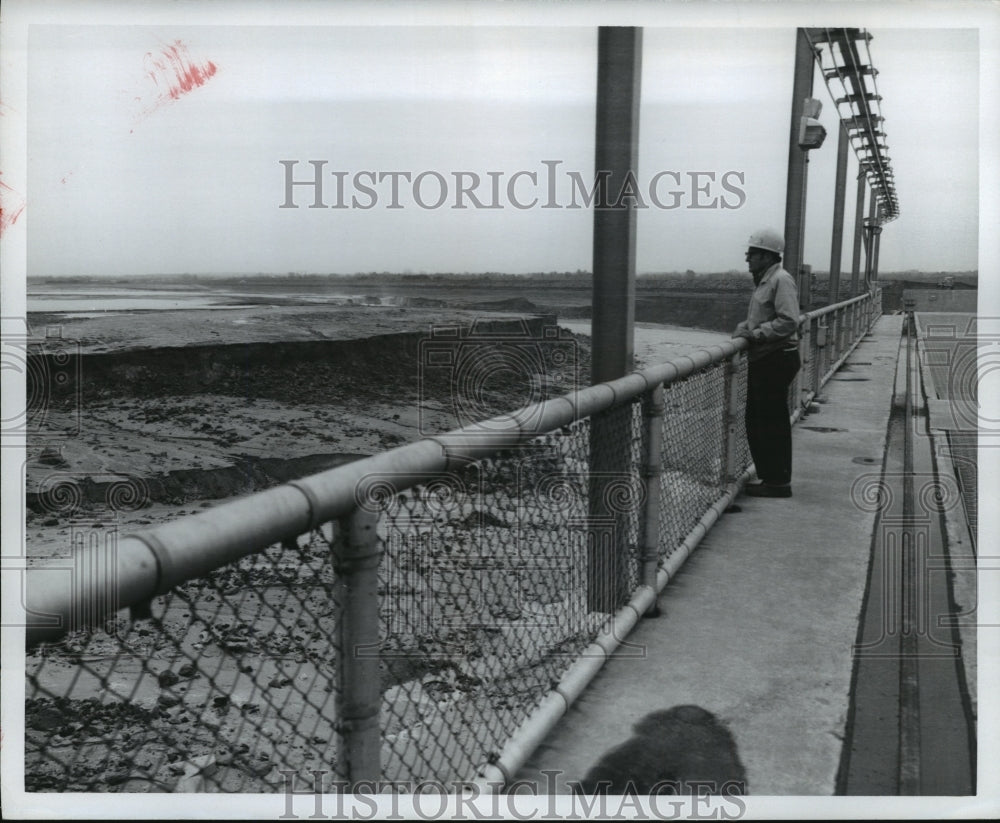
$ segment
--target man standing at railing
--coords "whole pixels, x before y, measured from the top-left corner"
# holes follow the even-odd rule
[[[798,349],[799,301],[795,279],[781,267],[784,239],[780,233],[767,229],[753,233],[749,239],[746,260],[755,285],[746,319],[737,325],[732,337],[748,339],[748,383],[745,419],[749,446],[759,481],[746,485],[745,494],[758,497],[791,497],[792,450],[788,390],[801,365]]]

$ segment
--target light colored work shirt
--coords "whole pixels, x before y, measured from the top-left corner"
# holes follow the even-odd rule
[[[799,310],[798,295],[795,279],[776,262],[764,274],[755,288],[750,300],[747,318],[740,326],[751,332],[751,346],[748,358],[755,360],[778,349],[794,347],[798,342]]]

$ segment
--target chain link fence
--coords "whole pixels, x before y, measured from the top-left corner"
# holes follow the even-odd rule
[[[503,762],[507,748],[640,590],[649,591],[713,506],[732,498],[750,462],[742,422],[746,391],[745,342],[739,340],[539,404],[529,416],[496,418],[312,476],[129,537],[104,528],[67,562],[32,570],[27,581],[29,611],[61,618],[63,628],[29,627],[26,672],[25,788],[36,792],[279,792],[325,777],[324,791],[370,779],[402,784],[471,780]],[[838,333],[845,351],[866,332],[875,317],[862,300]]]
[[[660,554],[665,560],[679,547],[710,506],[723,495],[726,487],[750,462],[742,411],[746,401],[745,362],[733,385],[739,412],[732,416],[731,424],[737,428],[731,466],[727,466],[727,387],[727,366],[725,362],[712,365],[700,373],[668,385],[664,391],[665,409],[662,424],[662,439],[659,522]]]
[[[800,324],[802,367],[790,390],[789,402],[792,409],[808,408],[809,403],[838,368],[882,313],[882,289],[877,289],[870,293],[863,294],[849,300],[812,311],[802,316]]]
[[[622,590],[634,588],[637,573],[638,477],[634,471],[600,476],[589,472],[591,419],[584,419],[526,442],[523,447],[469,464],[463,469],[433,478],[399,494],[378,496],[379,538],[385,551],[378,586],[387,595],[381,602],[381,657],[401,672],[382,698],[383,776],[391,781],[445,781],[476,776],[485,763],[495,762],[503,746],[588,645],[608,615],[588,605],[588,548],[593,549],[595,521],[590,514],[589,485],[601,481],[611,517],[600,521],[596,537],[617,548],[616,526],[628,551]],[[639,450],[638,404],[633,402],[614,420],[616,440],[625,444],[632,464]],[[598,568],[608,574],[613,551],[597,555]],[[600,444],[593,459],[607,463],[607,446]]]
[[[139,608],[93,628],[76,630],[54,643],[41,643],[29,652],[26,668],[28,695],[25,718],[25,784],[28,791],[277,791],[282,785],[281,769],[328,769],[336,761],[334,648],[337,603],[328,541],[318,531],[245,557],[202,578],[186,581],[150,603],[146,615]],[[117,540],[89,549],[104,553],[103,564],[112,566]]]

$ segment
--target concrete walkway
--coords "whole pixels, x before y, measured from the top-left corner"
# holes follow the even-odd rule
[[[661,617],[644,619],[516,776],[546,786],[543,770],[557,770],[562,790],[567,780],[579,780],[603,754],[632,736],[631,725],[651,711],[692,703],[711,712],[731,730],[747,774],[747,791],[754,795],[833,795],[850,699],[852,655],[865,588],[876,506],[863,490],[874,492],[881,473],[902,325],[902,316],[884,316],[821,393],[819,411],[809,414],[794,428],[794,496],[790,499],[736,498],[736,510],[722,517],[659,598]]]

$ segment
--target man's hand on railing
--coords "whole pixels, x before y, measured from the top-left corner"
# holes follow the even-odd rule
[[[731,336],[733,340],[744,339],[749,342],[753,342],[752,332],[748,329],[746,321],[741,321],[736,327]]]

